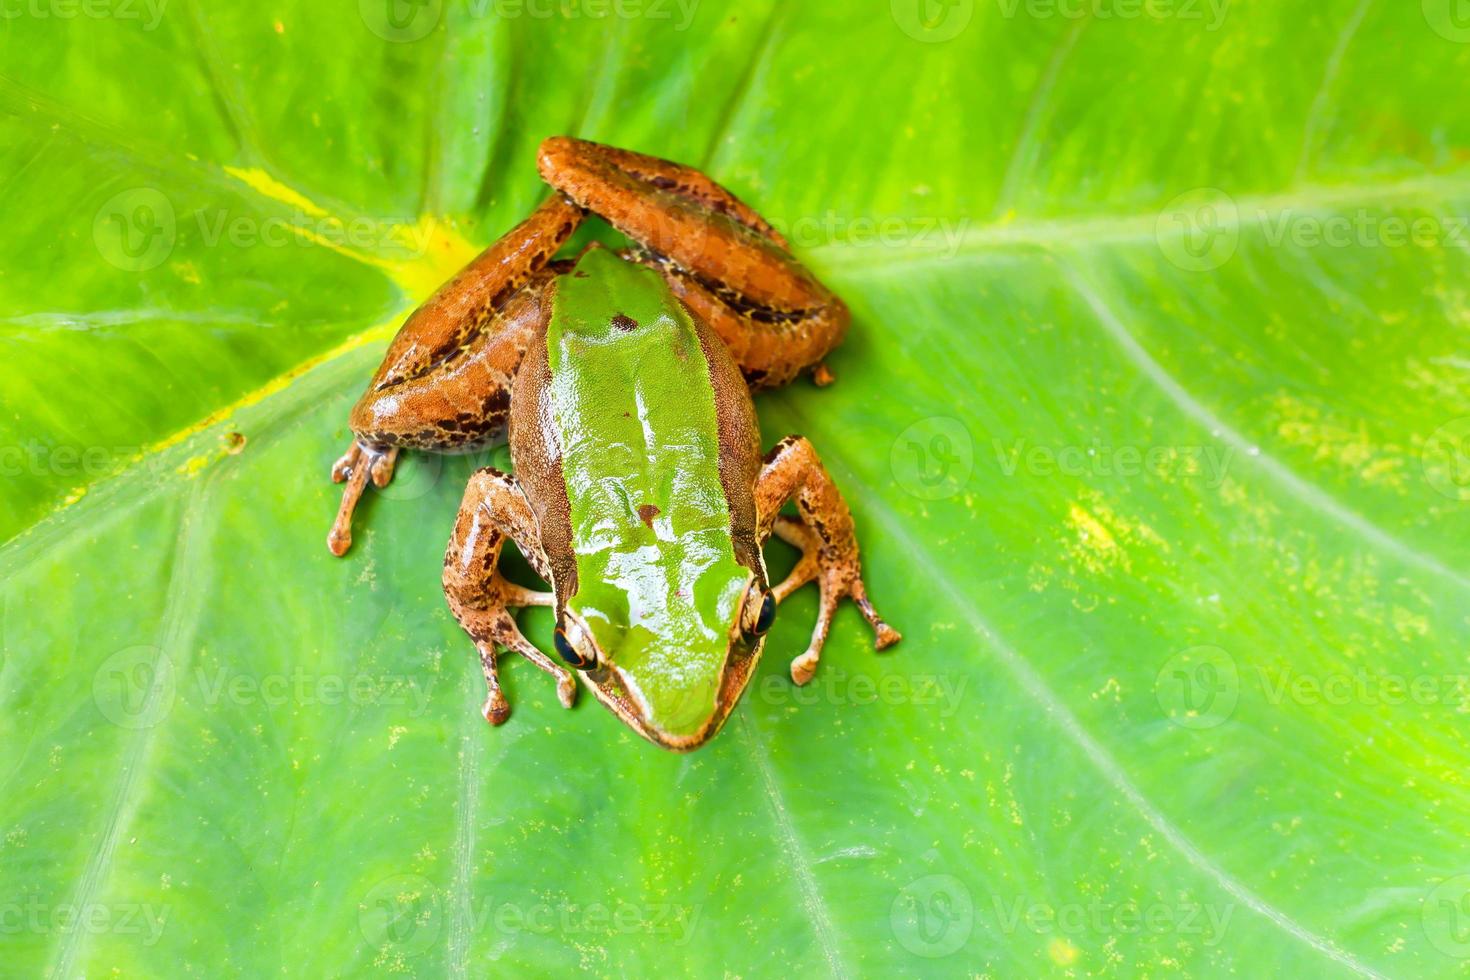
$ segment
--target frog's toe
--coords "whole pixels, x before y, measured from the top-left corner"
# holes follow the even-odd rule
[[[501,690],[495,689],[489,693],[482,709],[482,713],[487,721],[494,726],[498,726],[504,724],[511,714],[511,705]]]
[[[391,481],[399,451],[398,447],[394,447],[372,455],[370,468],[371,480],[376,488],[384,488]]]
[[[866,587],[860,578],[855,578],[850,588],[850,593],[856,605],[875,633],[875,649],[881,651],[899,643],[903,636],[879,616],[866,594]]]
[[[577,681],[569,674],[558,675],[557,682],[557,698],[564,707],[570,709],[575,705],[577,694]]]
[[[793,682],[799,686],[807,684],[813,677],[818,665],[820,655],[819,651],[810,649],[790,662],[790,671]]]

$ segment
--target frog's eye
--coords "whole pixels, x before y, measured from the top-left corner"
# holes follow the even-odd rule
[[[574,627],[576,634],[575,640],[570,634],[565,624],[559,624],[554,633],[554,645],[559,656],[567,663],[574,668],[585,671],[597,666],[596,653],[590,650],[583,631]]]
[[[762,587],[753,588],[747,595],[744,622],[744,630],[750,637],[760,637],[766,634],[774,623],[776,612],[776,601],[773,593]]]

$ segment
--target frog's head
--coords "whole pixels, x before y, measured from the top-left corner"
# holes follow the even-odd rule
[[[634,730],[659,746],[679,751],[697,749],[717,733],[751,679],[775,616],[776,602],[766,583],[764,569],[751,570],[731,560],[728,547],[702,547],[708,535],[689,535],[628,551],[612,549],[595,557],[608,560],[604,577],[584,582],[559,612],[555,649],[569,664],[583,672],[598,698]]]

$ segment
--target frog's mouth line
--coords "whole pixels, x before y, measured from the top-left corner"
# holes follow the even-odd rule
[[[761,658],[765,642],[765,636],[757,638],[752,645],[743,635],[732,644],[723,669],[714,713],[700,729],[689,735],[672,735],[648,724],[615,666],[600,667],[581,675],[595,697],[610,709],[626,724],[655,745],[678,752],[692,751],[711,739],[720,729],[742,695]]]

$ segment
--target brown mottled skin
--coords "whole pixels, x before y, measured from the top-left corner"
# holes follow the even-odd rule
[[[730,510],[734,556],[765,587],[761,545],[774,533],[803,552],[792,573],[771,591],[778,603],[807,582],[818,581],[822,599],[811,645],[790,667],[797,684],[811,679],[838,604],[850,596],[874,629],[879,650],[898,641],[900,635],[880,619],[866,596],[851,514],[808,441],[788,436],[763,457],[751,390],[782,384],[808,369],[820,383],[831,379],[822,360],[843,338],[850,317],[845,305],[791,256],[782,237],[758,214],[704,174],[679,164],[571,138],[554,137],[541,144],[540,174],[558,193],[474,260],[407,319],[350,418],[354,444],[332,469],[333,478],[348,485],[328,545],[339,556],[349,548],[351,514],[368,480],[386,486],[400,448],[445,452],[470,452],[508,433],[516,476],[481,468],[470,479],[445,557],[443,583],[451,609],[479,651],[489,693],[483,712],[492,723],[502,724],[511,710],[498,682],[497,650],[512,649],[557,678],[559,700],[570,707],[576,688],[572,673],[534,647],[521,633],[510,610],[530,605],[564,606],[578,588],[567,495],[559,461],[546,445],[540,414],[547,411],[550,381],[545,333],[557,279],[574,272],[576,263],[553,258],[590,211],[637,243],[622,256],[657,270],[691,313],[710,372],[720,439],[719,475]],[[667,748],[688,751],[716,733],[756,667],[762,645],[733,642],[721,682],[720,710],[698,734],[673,738],[647,723],[612,668],[579,671],[599,699],[642,735]],[[509,582],[496,569],[505,538],[511,539],[555,593],[535,592]],[[794,499],[798,517],[778,513]]]

